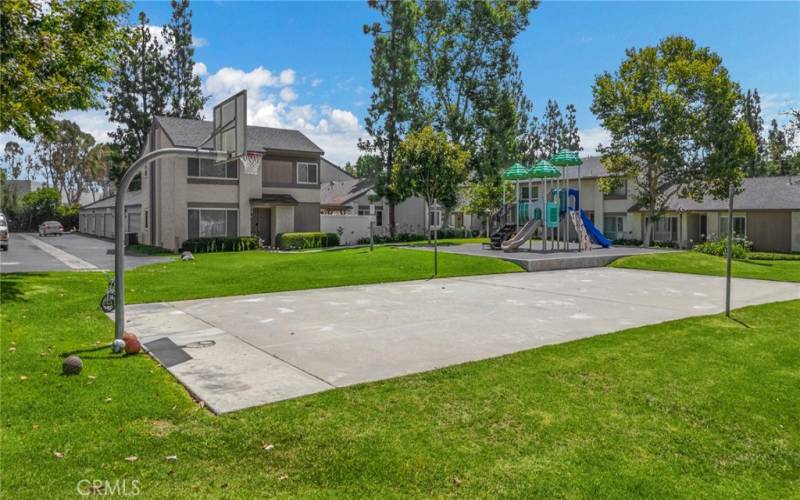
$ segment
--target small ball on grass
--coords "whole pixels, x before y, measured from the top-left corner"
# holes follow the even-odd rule
[[[76,375],[80,373],[83,367],[82,360],[78,356],[72,355],[63,360],[62,366],[62,370],[65,375]]]
[[[125,352],[128,354],[136,354],[140,352],[141,348],[141,344],[139,340],[135,337],[129,338],[125,343]]]

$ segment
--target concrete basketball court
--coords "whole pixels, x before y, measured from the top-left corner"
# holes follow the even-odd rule
[[[379,380],[507,354],[514,352],[673,319],[722,312],[724,303],[724,278],[605,268],[575,270],[481,276],[299,291],[129,306],[127,329],[137,332],[155,357],[214,412],[224,413],[358,383]],[[733,281],[733,307],[800,298],[800,284],[737,279]]]

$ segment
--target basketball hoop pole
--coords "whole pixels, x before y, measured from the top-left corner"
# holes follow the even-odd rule
[[[115,314],[115,339],[112,345],[113,352],[120,352],[124,346],[121,340],[124,332],[125,316],[124,274],[125,268],[124,245],[124,236],[125,232],[124,219],[125,198],[129,185],[136,174],[149,162],[164,158],[193,156],[199,159],[210,159],[218,162],[222,158],[227,158],[227,153],[223,151],[202,150],[194,148],[164,148],[147,153],[134,162],[125,172],[118,187],[115,203],[115,224],[114,228],[115,246],[115,293],[116,297]]]

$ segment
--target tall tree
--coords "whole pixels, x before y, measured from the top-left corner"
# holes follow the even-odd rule
[[[419,117],[419,85],[417,71],[417,45],[415,35],[420,12],[415,1],[370,0],[368,4],[380,14],[383,21],[364,26],[364,33],[373,36],[373,45],[371,55],[373,92],[371,96],[371,103],[365,118],[365,128],[369,137],[358,142],[361,150],[380,157],[383,167],[383,174],[376,177],[376,193],[388,200],[390,234],[394,235],[396,230],[395,205],[404,198],[396,188],[395,169],[395,158],[397,147],[414,120]]]
[[[760,97],[757,89],[750,90],[748,89],[743,98],[742,105],[742,116],[755,138],[757,147],[757,155],[746,168],[746,173],[748,177],[765,175],[765,164],[766,148],[764,138],[764,122],[761,116],[761,110]]]
[[[578,131],[575,106],[568,103],[563,114],[556,100],[548,100],[544,114],[540,120],[535,116],[531,117],[529,126],[524,138],[525,148],[524,161],[530,164],[542,159],[548,159],[563,149],[578,151],[582,149],[580,145],[580,137]]]
[[[427,112],[436,128],[445,131],[451,140],[464,146],[470,153],[470,173],[477,177],[495,177],[520,152],[519,141],[527,126],[525,112],[528,104],[523,92],[517,57],[513,46],[518,34],[528,26],[530,11],[538,5],[536,1],[497,2],[462,0],[425,0],[419,30],[421,80],[424,84],[423,94]]]
[[[164,114],[169,90],[165,70],[166,63],[161,44],[151,33],[149,20],[144,12],[140,12],[138,19],[140,23],[126,32],[126,41],[119,53],[115,70],[107,91],[108,114],[110,121],[117,123],[117,128],[109,134],[120,149],[128,165],[136,160],[144,149],[147,135],[151,125],[153,116]]]
[[[383,179],[385,175],[383,161],[380,156],[371,154],[365,154],[358,157],[355,165],[351,167],[350,173],[356,177],[364,179],[368,179],[373,182],[377,183],[379,179]]]
[[[7,173],[11,175],[11,179],[18,179],[22,171],[24,151],[18,143],[14,141],[10,141],[5,144],[4,149],[3,159],[8,168]]]
[[[780,127],[776,119],[773,119],[770,124],[766,148],[767,152],[767,173],[770,175],[789,175],[791,172],[792,157],[791,152],[791,139],[786,127]]]
[[[172,0],[172,16],[168,24],[164,26],[165,41],[167,48],[167,83],[169,90],[169,115],[182,118],[200,119],[202,108],[208,99],[202,95],[201,80],[193,71],[195,62],[191,20],[192,12],[189,7],[189,0]]]
[[[424,200],[429,209],[436,202],[451,206],[455,204],[459,187],[466,179],[469,153],[458,144],[450,141],[445,133],[434,131],[430,125],[419,130],[410,132],[398,147],[396,165],[397,190],[408,190],[408,194],[416,195]]]
[[[38,134],[55,130],[55,113],[78,109],[82,110],[100,107],[99,92],[112,73],[112,63],[119,36],[118,26],[129,5],[125,0],[66,0],[47,2],[28,0],[4,0],[0,6],[0,89],[0,132],[12,132],[21,138],[31,140]]]
[[[719,56],[707,48],[699,48],[690,38],[675,36],[663,39],[657,46],[626,50],[626,58],[614,74],[606,72],[597,77],[594,84],[592,110],[610,134],[610,143],[600,147],[602,163],[612,175],[603,185],[606,190],[631,177],[637,186],[634,193],[637,203],[646,210],[644,244],[649,245],[654,223],[663,215],[672,199],[677,196],[699,199],[711,188],[715,195],[721,195],[720,180],[723,184],[739,179],[735,171],[743,166],[719,160],[723,158],[737,156],[730,152],[739,149],[741,131],[737,123],[737,107],[741,97],[738,85],[732,81]]]
[[[90,159],[90,152],[95,144],[94,138],[89,134],[82,131],[76,123],[66,120],[57,122],[55,133],[38,136],[35,145],[35,153],[39,162],[37,170],[44,174],[47,183],[63,194],[68,204],[74,204],[79,202],[81,195],[89,190],[89,185],[97,180],[97,174]]]

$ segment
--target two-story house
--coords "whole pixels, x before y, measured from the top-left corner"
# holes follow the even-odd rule
[[[270,246],[278,233],[300,231],[318,231],[320,227],[320,186],[319,179],[322,150],[299,131],[248,125],[246,150],[263,152],[262,165],[256,175],[246,174],[238,161],[220,164],[191,157],[162,159],[152,162],[143,169],[140,194],[131,198],[136,204],[129,204],[126,233],[136,233],[138,242],[176,250],[184,240],[200,237],[258,235]],[[201,144],[212,132],[212,122],[206,121],[156,116],[147,138],[146,152],[167,147],[211,148],[211,141]],[[96,224],[98,220],[113,221],[113,198],[83,207],[81,213],[81,231],[106,237],[113,236],[113,223]]]

